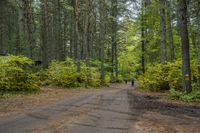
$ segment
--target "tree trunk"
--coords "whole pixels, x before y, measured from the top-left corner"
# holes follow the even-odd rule
[[[85,1],[85,14],[84,19],[85,17],[84,21],[85,19],[84,23],[84,27],[83,42],[83,57],[82,58],[86,60],[87,60],[88,56],[88,52],[87,54],[88,49],[87,44],[88,46],[88,38],[89,32],[88,34],[89,28],[89,22],[90,8],[89,10],[90,6],[90,0],[86,0],[88,1]]]
[[[144,14],[145,6],[146,8],[145,3],[147,1],[143,0],[142,3],[142,7],[141,11],[142,9],[141,13],[142,11],[141,22],[141,40],[142,38],[141,44],[142,42],[141,49],[142,54],[141,61],[142,69],[143,75],[145,72],[145,38],[144,40],[145,36],[145,25]]]
[[[68,51],[66,43],[67,45],[68,41],[68,37],[67,35],[68,25],[68,17],[67,13],[63,11],[63,18],[64,16],[63,25],[63,57],[61,58],[65,59],[65,57],[66,57],[69,55],[69,51]]]
[[[0,54],[4,54],[4,50],[3,41],[3,28],[1,27],[3,27],[0,23]]]
[[[22,47],[25,41],[26,41],[25,34],[26,34],[25,31],[25,21],[24,10],[23,5],[24,7],[23,0],[19,0],[18,3],[18,27],[19,33],[17,38],[20,40],[18,40],[19,44],[16,52],[16,54],[19,53],[17,54],[22,54],[23,50],[23,47]]]
[[[33,58],[33,50],[35,45],[33,31],[34,31],[33,26],[34,28],[33,23],[33,18],[31,10],[31,2],[27,0],[23,0],[24,7],[24,11],[26,20],[27,31],[28,35],[29,47],[29,57],[32,58]]]
[[[170,52],[170,58],[171,62],[174,62],[175,56],[174,50],[173,37],[172,27],[171,16],[171,1],[166,2],[169,4],[167,4],[168,6],[168,10],[167,14],[168,20],[168,34],[169,38]]]
[[[89,45],[90,41],[89,42],[90,38],[90,32],[89,34],[90,29],[89,31],[90,25],[90,19],[92,7],[92,0],[89,0],[85,1],[85,19],[84,28],[83,47],[83,58],[85,59],[87,68],[87,84],[89,84],[90,78],[91,77],[90,70],[90,56],[89,51],[90,43]]]
[[[41,35],[42,44],[41,47],[42,53],[42,57],[43,67],[46,68],[47,68],[48,64],[48,52],[47,54],[48,50],[48,5],[47,0],[45,0],[43,1],[41,7],[42,5],[42,20]]]
[[[101,55],[101,84],[103,85],[105,83],[104,64],[104,0],[99,0],[99,7],[100,21],[100,30],[99,37],[99,41],[101,52],[100,51]]]
[[[4,25],[5,21],[4,23],[4,16],[5,18],[4,13],[5,15],[4,11],[5,13],[4,9],[5,11],[4,6],[5,6],[7,2],[3,1],[0,1],[0,15],[1,13],[0,18],[0,54],[4,54],[4,42],[3,38],[4,30]]]
[[[165,0],[160,0],[160,35],[161,33],[160,37],[161,53],[161,63],[164,64],[167,62],[167,55],[166,40],[166,20],[165,5]]]
[[[111,82],[116,82],[114,81],[118,80],[118,62],[117,47],[117,0],[112,0],[111,3],[111,13],[112,19],[111,17],[112,21],[112,31],[111,35],[112,33],[111,42]],[[114,76],[114,69],[115,71],[115,79]]]
[[[183,88],[185,92],[190,93],[192,90],[191,81],[191,77],[190,60],[190,54],[189,41],[188,34],[187,17],[187,0],[178,0],[178,2],[179,6],[178,4],[180,11],[179,9],[180,18],[179,16],[180,20],[180,30],[182,46],[182,61],[183,77]]]
[[[17,55],[19,55],[21,51],[20,38],[20,16],[19,18],[20,15],[18,10],[18,17],[17,15],[18,19],[18,23],[16,25],[16,37],[15,48],[15,52],[13,52]]]
[[[80,68],[81,50],[80,40],[79,25],[80,18],[79,15],[80,14],[79,7],[79,0],[75,0],[75,5],[74,9],[75,13],[75,37],[76,37],[75,41],[74,50],[75,58],[77,66],[77,72],[80,73],[80,69],[82,68]]]
[[[57,7],[58,5],[57,10],[57,18],[58,16],[57,24],[57,28],[58,32],[57,37],[56,43],[57,41],[57,59],[61,61],[62,60],[65,58],[64,55],[63,36],[63,28],[64,30],[63,25],[63,16],[62,18],[63,13],[61,7],[61,0],[57,0]]]
[[[74,46],[75,36],[74,32],[75,34],[74,29],[74,18],[75,14],[74,16],[74,11],[70,11],[70,53],[69,53],[71,58],[74,58],[74,53],[73,55],[74,51],[73,53]],[[74,0],[70,0],[70,6],[73,7],[74,7]]]
[[[199,89],[200,87],[200,1],[198,1],[198,11],[197,15],[198,27],[198,71],[199,75],[198,79],[199,83]]]

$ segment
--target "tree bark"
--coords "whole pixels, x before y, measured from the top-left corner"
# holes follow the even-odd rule
[[[43,67],[46,68],[47,68],[48,64],[48,52],[47,54],[48,50],[48,5],[47,0],[41,1],[42,3],[41,7],[42,9],[42,20],[41,35],[42,44],[41,47],[42,53],[42,57]]]
[[[15,52],[13,52],[17,55],[19,55],[21,51],[20,37],[20,15],[18,10],[18,17],[17,15],[18,19],[18,22],[16,26],[16,37],[15,48]]]
[[[117,47],[117,0],[112,0],[111,3],[111,13],[112,19],[111,17],[112,21],[112,31],[111,35],[112,33],[111,40],[111,82],[114,82],[118,80],[118,62]],[[115,72],[115,79],[114,76],[114,70]]]
[[[198,27],[198,68],[199,78],[198,76],[199,87],[200,89],[200,1],[198,1],[198,11],[197,15]]]
[[[71,58],[74,58],[74,53],[73,55],[74,51],[73,53],[74,45],[75,38],[74,25],[74,20],[75,22],[74,18],[75,14],[74,16],[74,11],[71,11],[70,14],[70,53],[69,53]],[[73,7],[74,7],[74,0],[70,0],[70,6]]]
[[[61,7],[61,0],[57,0],[57,7],[58,5],[57,10],[57,18],[58,16],[57,23],[57,28],[58,32],[57,37],[56,43],[57,41],[57,59],[61,61],[62,60],[65,58],[64,55],[64,48],[63,39],[64,41],[63,34],[63,28],[64,30],[63,23],[63,19],[64,17],[62,16],[63,14]]]
[[[166,17],[165,4],[165,0],[160,0],[160,35],[161,33],[160,38],[160,42],[161,48],[160,46],[161,50],[161,63],[164,64],[167,62],[167,55],[166,40]]]
[[[82,68],[80,68],[81,50],[80,36],[79,29],[80,31],[79,27],[79,23],[80,19],[79,16],[80,12],[79,9],[80,11],[79,6],[79,0],[75,0],[75,4],[74,7],[75,5],[74,9],[75,13],[74,12],[75,16],[75,36],[76,36],[74,48],[74,54],[77,66],[77,72],[80,73],[80,69]]]
[[[174,50],[173,35],[172,29],[171,14],[171,1],[167,1],[168,9],[167,15],[168,19],[168,35],[169,39],[170,51],[170,58],[171,62],[174,62],[175,56]]]
[[[0,1],[0,15],[1,13],[0,18],[0,54],[4,54],[4,43],[3,39],[4,29],[4,7],[6,3],[5,1]]]
[[[85,59],[87,68],[87,84],[89,84],[90,78],[91,77],[90,70],[90,56],[89,51],[90,43],[89,39],[90,41],[90,32],[89,34],[90,28],[89,30],[90,26],[90,19],[92,7],[92,0],[88,0],[86,1],[85,2],[85,16],[84,31],[84,35],[83,40],[84,38],[83,47],[83,56],[84,54],[83,58]]]
[[[26,0],[23,0],[24,7],[24,11],[26,20],[27,31],[28,35],[29,47],[29,57],[32,58],[33,58],[33,50],[35,45],[34,38],[34,32],[32,31],[34,31],[33,27],[34,29],[33,22],[33,18],[31,10],[31,5],[30,1]]]
[[[102,86],[105,82],[105,78],[104,65],[104,0],[99,0],[99,7],[100,21],[100,26],[99,41],[101,42],[99,42],[101,50],[101,53],[100,51],[101,55],[101,82]]]
[[[146,0],[143,0],[142,2],[142,6],[141,10],[142,14],[141,19],[141,36],[142,42],[141,40],[142,45],[141,43],[141,49],[142,55],[141,59],[142,71],[144,75],[145,71],[145,38],[144,40],[145,36],[145,23],[144,16],[146,5]]]
[[[182,61],[183,77],[183,88],[185,92],[190,93],[192,90],[191,81],[191,77],[190,60],[190,54],[189,39],[188,34],[187,17],[187,0],[178,0],[178,2],[179,6],[178,4],[180,11],[179,9],[180,18],[179,16],[180,20],[180,30],[182,46]]]

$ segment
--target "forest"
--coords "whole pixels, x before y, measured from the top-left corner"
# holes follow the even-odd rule
[[[92,87],[107,86],[111,83],[119,83],[125,80],[131,80],[135,79],[137,83],[137,88],[149,91],[166,91],[170,93],[172,98],[189,101],[199,101],[200,97],[200,0],[0,0],[0,7],[0,88],[1,96],[8,92],[38,91],[41,86],[76,87]]]

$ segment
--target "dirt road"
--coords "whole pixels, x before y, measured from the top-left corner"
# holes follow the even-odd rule
[[[175,132],[186,133],[200,133],[200,105],[187,105],[175,103],[166,102],[161,100],[161,96],[153,95],[141,95],[133,91],[133,88],[126,86],[121,86],[117,88],[113,88],[105,90],[94,91],[86,93],[70,98],[64,99],[60,101],[53,104],[38,108],[22,114],[1,119],[0,122],[0,133],[151,133],[162,132],[171,133]]]

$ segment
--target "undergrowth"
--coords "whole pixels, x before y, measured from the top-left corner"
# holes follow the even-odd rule
[[[184,92],[178,91],[174,90],[176,89],[171,89],[170,92],[170,98],[173,100],[179,100],[189,102],[200,102],[200,91],[194,91],[188,94]]]

